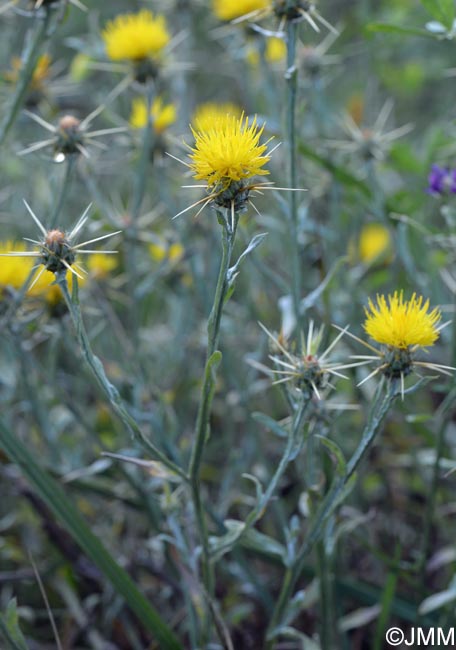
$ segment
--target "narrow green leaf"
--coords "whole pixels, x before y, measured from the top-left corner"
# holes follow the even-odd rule
[[[335,458],[337,464],[336,471],[339,476],[345,476],[346,472],[346,461],[344,457],[343,453],[339,446],[332,440],[328,438],[323,436],[318,435],[314,437],[316,437],[329,451]]]
[[[430,32],[424,29],[420,28],[406,27],[385,23],[370,23],[365,28],[368,33],[373,33],[377,32],[384,33],[393,33],[405,35],[420,36],[420,37],[435,38],[435,36]]]
[[[260,532],[253,528],[250,528],[244,535],[241,543],[244,548],[261,553],[265,553],[280,560],[284,565],[287,553],[286,549],[283,545],[267,535]]]
[[[0,446],[10,459],[18,465],[37,493],[67,530],[83,551],[94,563],[111,583],[145,627],[155,638],[160,644],[161,650],[181,650],[181,646],[169,628],[162,620],[158,613],[139,590],[126,572],[119,566],[96,536],[91,532],[84,519],[57,482],[42,468],[36,463],[36,459],[28,450],[19,438],[14,435],[6,426],[2,418],[0,421]]]
[[[341,167],[335,164],[329,159],[315,152],[312,148],[307,146],[301,141],[298,146],[298,150],[300,154],[318,164],[329,172],[343,185],[350,186],[358,190],[367,197],[371,197],[371,192],[367,184]]]
[[[16,598],[9,601],[5,614],[0,614],[0,637],[3,637],[11,650],[28,650],[28,648],[24,637],[20,629],[17,609]]]
[[[421,0],[422,5],[423,5],[434,19],[440,22],[450,31],[452,28],[455,15],[455,7],[454,0]]]
[[[287,438],[289,434],[281,425],[272,418],[266,414],[259,412],[252,413],[252,418],[256,421],[272,431],[276,435],[283,438]]]

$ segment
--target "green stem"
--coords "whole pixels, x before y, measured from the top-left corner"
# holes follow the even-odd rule
[[[437,439],[432,477],[424,516],[423,535],[417,569],[419,583],[418,596],[418,604],[425,598],[426,588],[426,565],[429,554],[431,533],[434,520],[439,485],[440,471],[440,464],[445,445],[445,435],[449,420],[452,416],[452,411],[451,407],[455,399],[455,389],[454,388],[448,394],[440,406],[437,414]]]
[[[306,557],[311,550],[321,537],[324,526],[338,504],[344,490],[373,443],[391,406],[398,395],[396,391],[396,379],[388,383],[388,390],[382,401],[380,392],[372,407],[369,419],[360,442],[352,457],[347,465],[345,475],[339,478],[327,494],[316,514],[313,524],[308,532],[305,540],[286,572],[283,584],[271,620],[268,630],[267,650],[273,650],[274,646],[273,634],[282,619],[286,606],[290,599],[295,585],[300,576],[303,569]]]
[[[202,546],[202,576],[203,584],[209,598],[213,598],[214,586],[214,571],[210,559],[209,539],[206,518],[201,498],[201,465],[204,451],[209,435],[209,421],[213,395],[215,388],[216,370],[222,356],[217,350],[219,340],[221,319],[228,288],[228,276],[238,220],[238,214],[234,218],[234,223],[230,226],[226,216],[219,214],[221,223],[223,218],[222,257],[215,292],[213,305],[209,316],[207,328],[208,337],[207,350],[207,356],[203,383],[196,424],[194,444],[192,450],[189,466],[191,493],[194,506],[197,526]]]
[[[76,157],[73,155],[69,155],[66,159],[64,177],[57,200],[55,201],[53,210],[49,222],[49,230],[54,229],[57,225],[62,209],[66,194],[69,188],[72,175],[76,161]]]
[[[297,188],[296,143],[296,109],[297,87],[297,69],[295,63],[296,55],[297,23],[293,21],[287,21],[287,70],[286,74],[287,86],[287,126],[290,188]],[[290,210],[290,242],[292,295],[295,317],[298,325],[300,321],[301,277],[300,264],[300,254],[298,236],[298,222],[297,193],[292,190],[289,194]]]
[[[138,165],[134,180],[133,202],[130,222],[126,232],[125,260],[128,280],[128,290],[130,298],[129,323],[133,347],[138,353],[136,357],[137,364],[142,368],[143,364],[140,352],[141,348],[140,341],[140,327],[141,323],[140,314],[138,309],[140,302],[137,298],[137,288],[139,284],[137,259],[138,239],[138,221],[145,194],[148,176],[148,172],[153,141],[153,129],[151,112],[154,90],[153,84],[149,82],[146,92],[147,123],[142,132],[142,140]],[[139,383],[134,390],[134,398],[133,403],[138,407],[139,399]]]
[[[35,30],[30,36],[29,42],[25,45],[23,53],[21,57],[22,65],[17,83],[8,108],[4,118],[0,126],[0,146],[4,142],[13,124],[22,105],[35,69],[43,40],[45,39],[51,16],[51,9],[46,11],[44,18],[37,15],[35,19]]]
[[[311,397],[300,403],[296,411],[294,418],[293,425],[290,429],[288,436],[287,443],[282,456],[270,482],[266,490],[259,500],[257,504],[244,521],[244,525],[235,538],[231,537],[225,548],[219,546],[217,550],[217,557],[221,553],[232,551],[233,549],[254,525],[258,521],[262,518],[268,505],[276,490],[280,480],[285,472],[288,466],[296,456],[296,448],[299,448],[306,441],[303,439],[299,441],[304,417],[308,407],[311,402]]]
[[[69,292],[65,273],[57,276],[57,281],[62,290],[63,295],[76,331],[79,346],[86,362],[90,368],[114,411],[126,426],[133,438],[144,449],[166,466],[170,470],[178,475],[184,480],[188,480],[186,473],[177,465],[166,457],[144,434],[135,420],[129,413],[122,399],[117,390],[107,377],[100,359],[93,353],[83,321],[78,296],[78,284],[77,277],[73,275],[73,298]]]
[[[321,650],[331,650],[333,647],[332,640],[334,629],[334,610],[332,600],[332,588],[329,563],[325,547],[324,541],[320,541],[317,545],[317,564],[319,580],[320,596],[320,642]]]

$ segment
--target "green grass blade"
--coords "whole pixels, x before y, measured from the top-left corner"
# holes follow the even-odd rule
[[[12,599],[7,606],[5,614],[0,614],[0,638],[2,638],[6,641],[9,650],[28,650],[28,647],[20,629],[19,624],[16,600]]]
[[[111,583],[145,627],[159,643],[161,650],[181,650],[181,646],[158,613],[141,593],[126,572],[119,566],[99,540],[90,530],[84,519],[57,482],[43,469],[36,463],[35,459],[25,446],[6,426],[4,422],[0,417],[0,446],[11,460],[17,464],[35,490],[85,553],[94,563]]]

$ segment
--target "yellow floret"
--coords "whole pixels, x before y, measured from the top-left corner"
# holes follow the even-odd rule
[[[369,307],[365,309],[366,317],[364,328],[368,335],[377,342],[394,348],[405,349],[411,346],[432,346],[439,337],[439,331],[436,325],[441,319],[440,309],[436,308],[429,312],[429,299],[423,305],[423,297],[417,297],[415,292],[409,301],[403,301],[403,292],[396,292],[392,295],[388,295],[388,303],[384,295],[378,295],[376,305],[369,299]]]
[[[243,113],[240,107],[233,103],[228,102],[222,103],[209,102],[198,105],[193,115],[192,123],[196,131],[206,131],[221,123],[220,120],[229,119],[229,116],[240,118]]]
[[[107,24],[102,34],[108,57],[115,61],[123,60],[138,61],[151,57],[157,56],[170,41],[170,37],[164,17],[160,15],[154,16],[152,12],[144,9],[136,14],[121,14]]]
[[[230,183],[249,178],[256,175],[265,175],[270,173],[262,167],[271,159],[265,153],[267,149],[267,143],[261,145],[259,142],[264,129],[264,125],[259,129],[255,117],[250,125],[247,117],[242,116],[238,118],[230,116],[215,121],[214,126],[204,131],[192,131],[195,138],[195,145],[191,149],[190,157],[192,161],[189,168],[193,171],[195,179],[206,180],[208,187],[220,185],[228,187]]]

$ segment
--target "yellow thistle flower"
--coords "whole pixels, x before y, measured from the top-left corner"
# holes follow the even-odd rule
[[[391,251],[391,238],[389,230],[386,227],[379,223],[370,223],[362,228],[359,239],[358,246],[359,259],[365,264],[369,264],[378,259],[378,258]]]
[[[197,131],[206,131],[211,129],[220,124],[220,120],[227,119],[229,122],[229,116],[233,116],[239,118],[243,115],[242,110],[236,104],[228,102],[222,103],[207,102],[199,105],[196,109],[193,116],[192,123]]]
[[[357,385],[360,386],[380,372],[389,380],[400,380],[402,399],[405,393],[404,380],[416,367],[451,376],[455,368],[430,361],[420,361],[415,359],[415,353],[419,348],[432,346],[440,336],[440,332],[450,321],[437,326],[441,318],[440,308],[429,309],[429,300],[423,301],[423,297],[413,294],[409,301],[404,301],[402,291],[397,291],[391,296],[377,295],[376,305],[369,299],[367,308],[365,308],[366,319],[363,326],[367,334],[375,341],[385,347],[378,349],[344,329],[345,333],[371,351],[371,355],[350,355],[355,359],[360,359],[359,366],[379,362],[381,363]]]
[[[256,115],[252,120],[242,114],[241,116],[227,115],[214,120],[213,125],[206,130],[196,130],[191,126],[195,142],[194,147],[187,145],[190,151],[189,157],[192,162],[188,163],[172,156],[191,170],[195,179],[205,180],[205,184],[186,186],[192,188],[205,188],[207,195],[189,206],[174,216],[176,218],[197,206],[201,206],[195,216],[211,203],[221,217],[220,207],[231,212],[231,226],[226,220],[225,225],[234,233],[238,214],[246,211],[248,203],[258,212],[251,200],[252,192],[261,193],[267,190],[276,191],[304,191],[298,188],[276,187],[273,182],[249,180],[256,176],[263,176],[270,173],[264,166],[270,161],[270,155],[267,155],[267,146],[272,138],[263,144],[259,143],[265,127],[258,127]]]
[[[366,318],[364,329],[371,338],[377,342],[397,349],[406,349],[412,346],[432,346],[439,337],[439,332],[436,325],[441,319],[440,309],[435,308],[429,313],[429,299],[423,305],[423,297],[417,297],[415,292],[409,301],[403,301],[403,292],[395,292],[392,296],[388,294],[388,305],[384,295],[377,295],[377,306],[369,298],[369,308],[365,308]]]
[[[108,57],[114,61],[127,60],[137,62],[148,58],[157,56],[170,41],[170,37],[164,17],[160,15],[154,16],[151,11],[144,9],[135,14],[123,14],[118,16],[113,20],[107,23],[106,27],[102,34]]]
[[[255,117],[249,126],[249,118],[242,115],[239,119],[233,116],[216,121],[213,127],[206,131],[196,131],[192,128],[195,141],[190,157],[193,162],[190,167],[194,174],[194,178],[206,181],[208,188],[218,187],[226,189],[233,182],[237,182],[258,175],[266,175],[270,173],[262,167],[271,159],[265,153],[267,149],[267,144],[260,145],[259,141],[264,130],[264,125],[259,129]]]
[[[161,97],[157,97],[153,102],[151,108],[151,113],[153,128],[156,134],[161,134],[176,121],[176,108],[174,104],[164,104]],[[147,102],[142,98],[136,98],[133,102],[132,109],[129,122],[132,127],[138,129],[147,127]]]
[[[213,0],[213,9],[214,13],[218,19],[228,21],[250,14],[250,13],[268,8],[271,4],[271,0]]]

